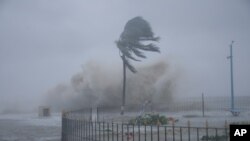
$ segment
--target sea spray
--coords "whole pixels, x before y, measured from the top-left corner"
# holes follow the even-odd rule
[[[53,88],[48,91],[47,96],[46,103],[54,108],[58,110],[67,109],[79,109],[87,107],[106,106],[115,106],[119,107],[121,105],[122,89],[122,75],[121,71],[117,67],[107,66],[97,62],[92,61],[83,65],[82,72],[73,75],[69,84],[60,84]],[[171,71],[171,65],[163,60],[161,60],[156,62],[139,67],[138,68],[138,72],[134,74],[129,72],[127,76],[127,81],[126,106],[129,107],[138,106],[146,101],[150,102],[152,107],[157,108],[162,108],[171,103],[173,95],[174,95],[178,80],[178,73]]]

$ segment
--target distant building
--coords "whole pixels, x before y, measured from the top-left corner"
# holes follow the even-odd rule
[[[50,107],[46,106],[40,106],[39,109],[38,113],[39,111],[39,117],[49,117],[51,114]]]

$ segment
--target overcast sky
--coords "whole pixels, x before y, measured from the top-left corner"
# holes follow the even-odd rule
[[[185,83],[186,92],[182,95],[199,95],[203,92],[207,95],[230,95],[230,66],[229,62],[226,58],[229,54],[229,46],[232,40],[235,40],[234,49],[234,63],[235,95],[250,95],[250,67],[249,63],[250,59],[250,1],[246,0],[157,0],[69,0],[0,0],[0,107],[4,108],[11,105],[18,106],[31,101],[39,102],[48,90],[60,83],[68,82],[73,74],[81,71],[81,65],[90,60],[97,60],[108,65],[114,65],[122,69],[121,62],[117,49],[114,43],[119,37],[127,21],[136,16],[141,16],[150,23],[155,34],[161,37],[160,43],[158,44],[161,49],[161,54],[149,56],[148,60],[153,60],[157,58],[161,58],[168,59],[171,64],[181,70],[184,74],[182,85]]]

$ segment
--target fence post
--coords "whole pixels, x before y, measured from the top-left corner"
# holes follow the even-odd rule
[[[207,119],[205,124],[206,130],[206,140],[208,141],[209,137],[208,132],[208,123]]]
[[[90,109],[90,120],[92,123],[92,114],[93,110],[92,112],[92,106]]]
[[[168,127],[164,126],[164,132],[165,136],[164,134],[165,138],[165,141],[167,141],[167,128]],[[151,141],[152,141],[152,140],[151,139]]]
[[[95,140],[97,140],[97,121],[95,119]]]
[[[116,131],[117,135],[116,138],[117,136],[117,141],[118,141],[119,137],[119,131],[118,133],[119,129],[118,131],[119,127],[118,123],[116,123]]]
[[[215,138],[216,136],[216,141],[218,140],[218,128],[215,128],[215,133],[216,131],[215,135],[216,133]]]
[[[173,134],[173,141],[175,141],[175,125],[174,120],[172,120],[172,124]]]
[[[96,113],[97,111],[96,115],[97,113],[96,117],[97,115],[97,120],[99,123],[99,107],[97,105]]]
[[[153,141],[153,136],[152,127],[152,123],[150,126],[150,134],[151,140],[149,141]]]
[[[91,138],[91,121],[88,121],[88,128],[89,132],[88,137],[89,141]]]
[[[140,141],[140,134],[141,136],[140,129],[140,122],[138,125],[138,140]]]
[[[134,123],[132,126],[133,134],[132,138],[133,136],[133,141],[134,141],[134,134],[135,136],[134,127]]]
[[[123,125],[123,121],[121,126],[122,128],[122,141],[124,141],[124,136]]]
[[[182,141],[182,127],[180,127],[180,141]]]
[[[187,125],[188,123],[188,141],[190,141],[190,122],[189,119]]]
[[[197,141],[199,141],[199,127],[197,127]]]
[[[159,129],[159,125],[157,125],[157,138],[158,140],[156,141],[160,141],[160,136]]]
[[[103,120],[103,141],[105,141],[105,122]]]
[[[109,126],[109,122],[107,122],[107,140],[109,141],[109,133],[110,131]]]
[[[98,140],[102,139],[101,138],[101,122],[99,120],[98,125],[98,131],[99,129],[98,134]]]
[[[92,120],[91,122],[91,137],[93,141],[94,139],[94,124],[93,126],[94,122]]]
[[[114,125],[112,120],[112,130],[111,128],[112,132],[112,141],[114,141],[114,130],[113,132],[114,128]],[[118,133],[117,132],[117,134],[118,134]]]
[[[61,136],[61,141],[65,141],[66,140],[65,137],[65,133],[64,135],[65,129],[65,123],[66,119],[65,121],[66,114],[63,110],[62,113],[62,123]]]
[[[228,140],[228,135],[227,131],[228,125],[227,120],[225,120],[225,130],[226,140]]]

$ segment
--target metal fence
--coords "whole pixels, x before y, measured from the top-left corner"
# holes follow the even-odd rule
[[[187,97],[177,98],[173,100],[174,101],[165,107],[164,110],[177,111],[181,111],[198,110],[202,110],[202,108],[207,111],[219,111],[230,110],[231,106],[231,97],[229,96],[213,96],[215,97],[204,95],[204,98],[202,95],[199,97]],[[250,100],[250,96],[235,96],[234,101],[235,108],[244,111],[250,111],[250,105],[249,107]]]
[[[214,97],[200,96],[202,97],[197,97],[179,98],[173,99],[171,102],[159,103],[148,102],[146,105],[145,102],[138,103],[137,105],[125,105],[125,111],[126,115],[133,114],[137,113],[137,117],[141,112],[150,113],[155,112],[159,112],[167,114],[170,113],[185,112],[189,112],[189,114],[194,112],[197,115],[205,117],[207,115],[212,115],[220,113],[221,114],[231,113],[231,110],[230,97]],[[121,111],[120,106],[116,105],[100,105],[95,109],[97,114],[95,118],[93,118],[94,120],[101,121],[107,121],[111,122],[114,117],[119,117]],[[250,97],[248,96],[238,96],[240,97],[235,97],[235,109],[241,113],[249,113],[250,111],[250,107],[249,105],[250,101]]]
[[[176,126],[174,123],[170,125],[132,125],[127,123],[117,122],[108,122],[93,120],[93,111],[90,107],[90,109],[79,110],[75,111],[67,112],[62,113],[62,141],[229,141],[229,130],[227,127],[223,128],[212,128],[207,126],[205,127],[192,127],[188,123],[186,127],[182,126]]]

